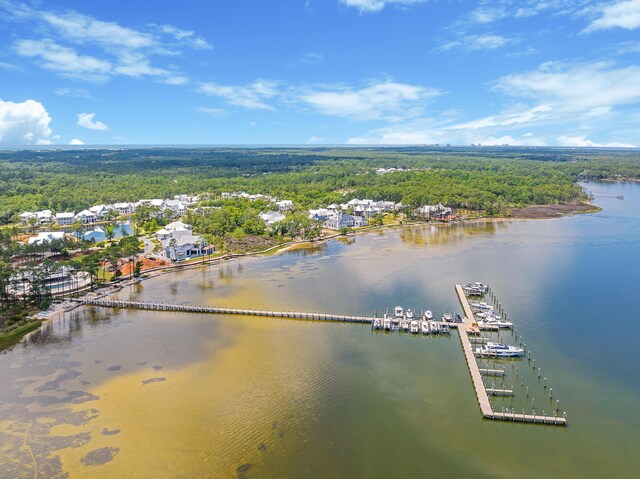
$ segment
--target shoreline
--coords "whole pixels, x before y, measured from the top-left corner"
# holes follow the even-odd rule
[[[30,336],[40,331],[51,322],[59,319],[66,313],[78,308],[83,305],[78,301],[87,296],[105,297],[116,293],[138,282],[153,278],[176,271],[221,263],[230,260],[248,257],[263,257],[280,254],[290,251],[323,244],[336,239],[353,237],[386,229],[422,226],[436,226],[441,227],[457,225],[470,225],[489,222],[500,222],[556,219],[579,214],[586,214],[602,211],[601,207],[588,203],[582,202],[578,204],[554,205],[532,205],[521,209],[535,212],[528,217],[526,213],[514,216],[466,218],[447,222],[439,221],[430,222],[424,221],[417,221],[366,227],[343,234],[339,233],[312,240],[303,240],[291,241],[256,252],[238,253],[229,253],[218,257],[180,264],[171,264],[143,271],[139,278],[126,279],[96,287],[93,292],[87,287],[76,292],[80,295],[76,298],[61,298],[62,301],[53,305],[49,312],[33,319],[42,321],[39,326],[26,332],[18,341],[5,347],[0,347],[0,352],[10,349],[28,340]]]

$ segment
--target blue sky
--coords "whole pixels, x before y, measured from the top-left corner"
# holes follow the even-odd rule
[[[451,0],[251,0],[181,1],[115,0],[107,2],[0,0],[0,145],[37,144],[473,144],[592,146],[640,146],[640,0],[455,1]]]

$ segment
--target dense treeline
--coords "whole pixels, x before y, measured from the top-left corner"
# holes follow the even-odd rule
[[[0,152],[0,223],[8,223],[20,211],[47,208],[55,211],[80,210],[95,204],[172,197],[176,194],[243,190],[291,199],[298,205],[310,208],[356,197],[401,201],[411,206],[441,202],[450,206],[490,210],[510,206],[567,202],[581,197],[581,190],[576,183],[580,178],[640,178],[640,152],[621,150],[606,151],[542,148],[484,148],[480,149],[432,148],[318,148],[300,149],[157,148],[149,149],[26,150]],[[381,167],[397,167],[411,170],[378,175],[374,171]]]

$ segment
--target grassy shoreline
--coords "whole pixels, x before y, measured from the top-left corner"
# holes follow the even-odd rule
[[[40,328],[44,321],[41,319],[29,321],[11,330],[5,332],[0,329],[0,352],[9,348],[21,342],[22,340],[27,334]]]

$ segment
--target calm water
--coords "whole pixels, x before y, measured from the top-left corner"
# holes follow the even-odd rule
[[[549,410],[558,398],[570,421],[567,428],[482,421],[457,336],[430,338],[372,333],[366,326],[268,319],[89,309],[72,314],[29,342],[0,356],[0,477],[53,477],[170,477],[261,478],[520,477],[638,477],[640,432],[640,319],[635,308],[640,267],[640,185],[588,184],[596,195],[625,195],[625,200],[597,197],[602,213],[553,220],[510,222],[446,228],[421,227],[360,236],[353,242],[334,241],[318,248],[171,274],[142,282],[119,295],[128,298],[229,306],[371,314],[400,304],[418,310],[429,307],[439,316],[444,310],[460,311],[453,287],[454,282],[476,280],[490,283],[555,392],[551,400],[526,361],[502,363],[508,376],[498,384],[515,388],[515,399],[495,401],[494,408]]]

